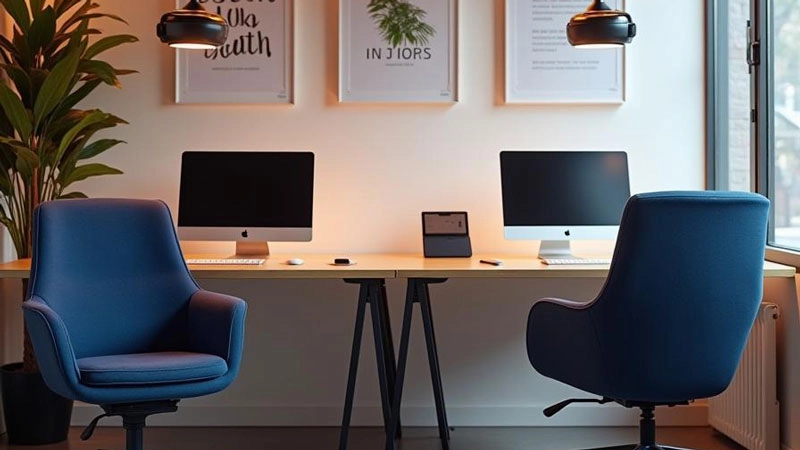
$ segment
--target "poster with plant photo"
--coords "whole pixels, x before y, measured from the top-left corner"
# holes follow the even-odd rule
[[[225,44],[213,50],[177,50],[176,87],[176,103],[293,103],[292,60],[293,0],[198,0],[209,11],[223,16],[230,26]],[[178,6],[186,1],[177,0]]]
[[[367,102],[422,102],[451,103],[457,101],[457,11],[456,0],[340,0],[340,62],[339,95],[340,101]]]

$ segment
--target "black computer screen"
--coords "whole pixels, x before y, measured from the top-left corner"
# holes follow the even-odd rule
[[[623,209],[630,194],[626,152],[590,152],[586,151],[564,152],[542,151],[502,151],[501,156],[501,173],[504,226],[566,226],[619,225]]]
[[[186,227],[275,227],[284,228],[312,226],[313,186],[314,174],[314,155],[310,152],[213,152],[190,151],[183,153],[182,157],[178,219],[178,225]]]

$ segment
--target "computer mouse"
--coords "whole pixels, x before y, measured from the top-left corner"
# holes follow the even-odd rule
[[[289,265],[300,265],[304,264],[304,260],[299,258],[293,258],[288,260],[285,262]]]

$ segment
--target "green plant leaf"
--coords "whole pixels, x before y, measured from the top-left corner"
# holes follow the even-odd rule
[[[93,80],[86,82],[80,87],[74,91],[62,102],[54,113],[58,117],[62,116],[76,105],[98,87],[103,82],[100,80]]]
[[[72,13],[72,15],[62,21],[62,25],[59,29],[59,32],[65,32],[72,25],[80,21],[80,17],[86,14],[90,11],[99,7],[101,5],[94,3],[90,0],[85,0],[81,6]],[[63,10],[59,16],[60,18],[62,14],[67,12],[67,10]],[[76,2],[76,4],[80,2]]]
[[[96,176],[107,175],[122,174],[123,172],[118,169],[99,163],[94,163],[76,167],[75,167],[61,183],[62,187],[65,187],[75,182],[87,179],[87,178]]]
[[[4,36],[0,35],[0,47],[6,52],[13,58],[19,59],[20,55],[18,50],[9,39]]]
[[[64,43],[72,39],[86,36],[103,34],[99,29],[85,27],[74,30],[68,34],[56,34],[52,41],[45,50],[46,56],[46,60],[50,61],[59,60],[59,55],[63,55],[66,51]]]
[[[52,7],[49,6],[38,14],[31,25],[28,34],[28,44],[30,49],[35,52],[49,44],[52,40],[55,34],[56,28],[56,20],[55,13]]]
[[[18,29],[14,27],[12,41],[13,45],[17,48],[18,52],[17,58],[19,64],[23,67],[34,67],[34,57],[28,45],[27,40],[24,35],[20,33]]]
[[[84,73],[90,76],[89,80],[92,80],[91,75],[101,80],[107,84],[115,87],[120,88],[121,84],[116,76],[115,69],[107,62],[96,60],[82,60],[78,66],[77,71],[81,73]]]
[[[34,18],[34,23],[38,12],[40,12],[44,9],[45,0],[30,0],[31,11],[32,11]]]
[[[31,135],[32,129],[32,125],[30,117],[19,97],[4,83],[0,83],[0,105],[22,141],[28,141]]]
[[[56,12],[59,17],[73,7],[78,4],[82,0],[54,0],[54,7]]]
[[[70,86],[76,73],[80,56],[79,50],[75,49],[68,54],[64,59],[57,63],[44,82],[37,96],[33,111],[35,123],[37,129],[39,124],[58,104],[63,98]]]
[[[84,56],[84,59],[90,59],[104,51],[126,43],[133,43],[139,40],[136,36],[130,35],[113,35],[101,39],[97,41],[88,48]]]
[[[0,191],[3,195],[9,197],[12,193],[12,188],[10,180],[7,172],[0,172]]]
[[[14,20],[16,24],[23,32],[27,32],[31,23],[31,19],[29,14],[28,7],[25,0],[0,0],[0,3]]]
[[[33,174],[33,168],[29,162],[24,158],[18,157],[15,162],[15,170],[20,173],[21,176],[26,180],[25,185],[30,185],[27,181],[31,179]]]
[[[101,139],[90,144],[84,147],[79,153],[77,157],[78,160],[88,159],[98,155],[111,148],[117,145],[122,143],[126,143],[125,141],[113,139]]]
[[[107,18],[128,25],[128,22],[119,16],[113,14],[101,13],[84,13],[86,14],[77,15],[73,18],[67,21],[62,25],[61,30],[67,31],[69,27],[74,25],[79,22],[84,21],[91,19]],[[95,8],[100,5],[94,5]]]
[[[79,122],[62,137],[61,141],[56,153],[54,160],[56,163],[61,160],[61,158],[64,154],[69,146],[82,130],[92,125],[109,119],[111,115],[98,110],[95,110],[90,112]]]
[[[25,71],[17,65],[13,64],[4,64],[0,67],[4,69],[9,78],[13,83],[15,88],[19,94],[24,104],[32,104],[32,100],[31,98],[33,87],[31,79]]]
[[[15,132],[13,126],[4,111],[0,107],[0,135],[5,136],[14,136]],[[0,164],[2,164],[2,152],[0,152]],[[0,170],[2,167],[0,165]]]
[[[58,199],[70,199],[83,198],[87,198],[89,197],[85,194],[81,192],[72,192],[58,196]]]
[[[22,143],[13,139],[0,137],[0,141],[4,146],[18,157],[23,159],[32,167],[37,167],[41,164],[38,155],[31,150]]]

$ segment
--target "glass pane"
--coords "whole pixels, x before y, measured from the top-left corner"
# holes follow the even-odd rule
[[[774,108],[774,140],[773,157],[768,168],[771,172],[774,213],[774,245],[800,249],[800,112],[797,105],[800,92],[800,8],[796,0],[773,0],[774,59],[772,63],[774,82],[773,102]]]
[[[723,168],[727,174],[727,178],[721,178],[723,182],[727,179],[727,184],[717,188],[731,190],[749,191],[751,187],[751,122],[750,118],[751,102],[750,96],[751,90],[747,59],[747,25],[750,14],[750,0],[728,0],[727,17],[727,53],[728,109],[727,119],[728,123],[727,144],[727,168]]]

